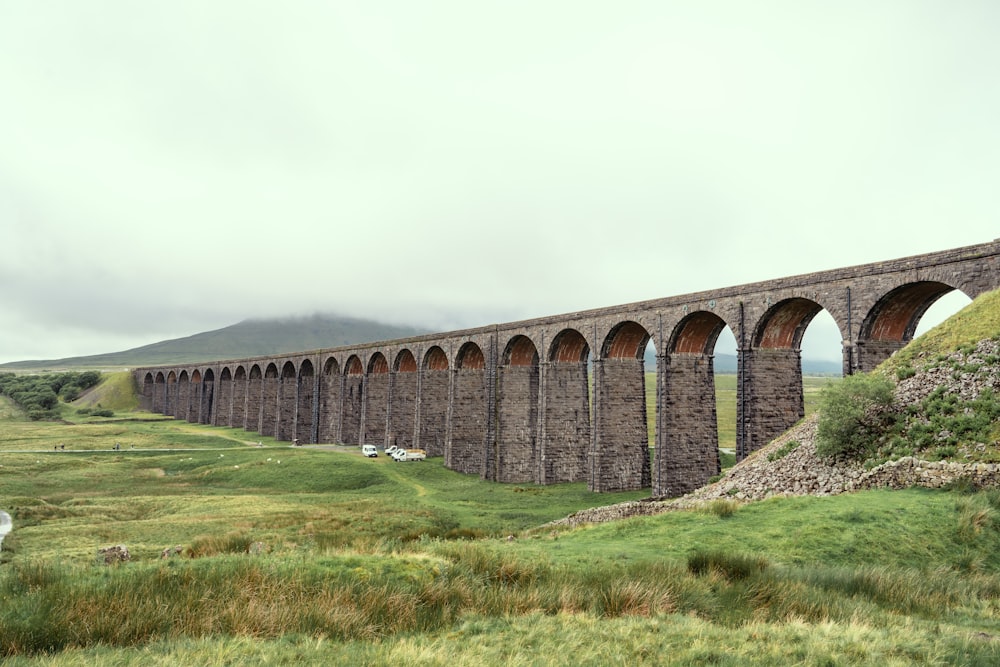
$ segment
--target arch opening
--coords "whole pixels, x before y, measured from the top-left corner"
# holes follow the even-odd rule
[[[440,346],[432,346],[427,352],[424,357],[424,369],[434,371],[444,371],[449,369],[449,362],[446,354]]]

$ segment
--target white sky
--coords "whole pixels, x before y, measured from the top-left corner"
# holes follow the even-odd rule
[[[629,1],[264,1],[0,0],[0,362],[111,352],[225,326],[247,318],[331,312],[446,330],[654,298],[984,242],[999,236],[996,220],[1000,190],[1000,3],[993,1]],[[838,335],[830,342],[804,356],[839,358]],[[821,316],[806,335],[823,331]]]

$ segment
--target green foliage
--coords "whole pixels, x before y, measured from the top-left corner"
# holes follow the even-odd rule
[[[877,447],[871,454],[873,461],[878,462],[908,455],[918,455],[925,458],[938,460],[958,458],[975,461],[995,461],[998,455],[996,425],[1000,418],[1000,398],[993,389],[986,388],[975,399],[965,399],[939,386],[918,404],[907,407],[877,440]]]
[[[892,408],[894,403],[893,382],[883,375],[858,373],[844,378],[841,382],[829,385],[821,392],[816,451],[818,456],[825,458],[863,458],[875,448],[875,440],[895,418]]]
[[[71,396],[77,396],[79,392],[100,382],[101,374],[95,371],[81,372],[68,372],[37,375],[19,375],[11,373],[0,373],[0,394],[8,397],[20,406],[32,420],[50,419],[58,416],[56,409],[61,395],[64,400],[72,400]]]

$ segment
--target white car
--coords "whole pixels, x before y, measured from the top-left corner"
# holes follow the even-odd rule
[[[362,446],[362,454],[367,457],[372,458],[377,457],[378,455],[376,447],[374,445],[366,444]]]

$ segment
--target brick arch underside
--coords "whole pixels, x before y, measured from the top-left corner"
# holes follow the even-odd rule
[[[576,329],[565,329],[553,339],[549,355],[550,363],[543,367],[542,388],[545,396],[540,456],[537,484],[545,484],[587,480],[587,460],[591,437],[591,413],[588,368],[590,349],[584,336]]]
[[[448,357],[440,346],[432,346],[425,354],[420,377],[419,436],[419,446],[425,450],[429,456],[445,456],[447,436],[449,389],[452,373],[449,369]]]
[[[895,288],[879,299],[865,318],[859,331],[857,343],[858,357],[856,364],[859,370],[866,372],[871,370],[909,342],[913,337],[920,320],[929,308],[940,298],[955,289],[949,285],[935,281],[918,281]]]

